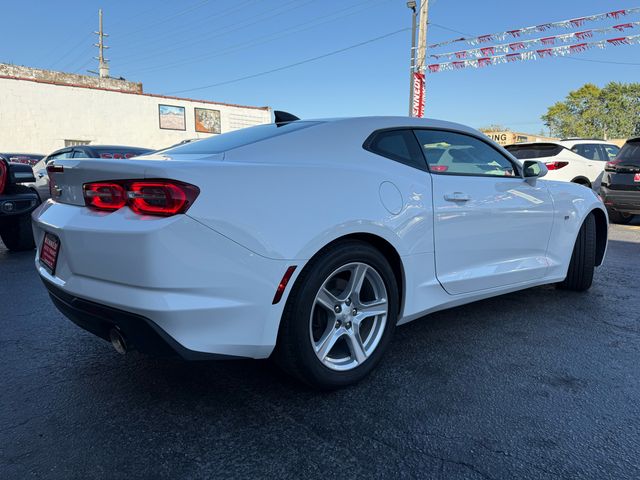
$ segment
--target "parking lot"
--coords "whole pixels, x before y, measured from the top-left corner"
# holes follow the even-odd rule
[[[109,344],[77,328],[53,308],[34,270],[33,253],[11,254],[0,244],[0,386],[0,468],[2,478],[231,478],[348,478],[353,476],[486,479],[509,478],[640,478],[640,446],[640,221],[631,226],[612,226],[606,265],[597,271],[593,287],[586,295],[560,291],[550,287],[535,288],[439,313],[399,328],[382,366],[358,386],[322,395],[297,384],[267,361],[200,363],[152,359],[134,353],[120,357]]]

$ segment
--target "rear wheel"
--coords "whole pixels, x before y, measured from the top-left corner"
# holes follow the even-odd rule
[[[611,222],[618,224],[629,224],[633,219],[635,215],[628,213],[624,213],[613,210],[609,210],[608,212]]]
[[[377,250],[368,244],[356,241],[348,241],[330,248],[311,261],[297,280],[285,307],[275,357],[279,364],[288,372],[309,385],[322,389],[333,389],[352,384],[364,378],[378,363],[387,347],[397,320],[399,296],[395,276],[386,258]]]
[[[22,251],[31,250],[35,248],[31,223],[31,218],[30,214],[22,215],[6,219],[0,229],[0,237],[7,248],[13,251]]]
[[[590,213],[585,220],[578,234],[571,258],[567,275],[564,281],[559,283],[558,287],[562,289],[577,291],[585,291],[589,289],[592,283],[595,268],[596,248],[596,226],[594,214]]]

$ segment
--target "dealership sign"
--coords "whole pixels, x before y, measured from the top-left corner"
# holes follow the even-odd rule
[[[415,72],[413,75],[413,88],[412,111],[412,116],[415,117],[422,118],[424,115],[425,103],[425,76],[423,73]]]

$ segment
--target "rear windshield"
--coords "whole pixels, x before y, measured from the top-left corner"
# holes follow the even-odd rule
[[[564,147],[560,145],[548,143],[535,143],[537,144],[509,145],[505,147],[512,155],[519,159],[533,159],[545,157],[551,157],[560,153]]]
[[[624,165],[628,163],[633,163],[640,166],[640,139],[632,141],[629,141],[625,144],[617,155],[616,159],[619,160],[618,165]]]
[[[92,149],[96,152],[95,153],[96,157],[103,158],[115,158],[113,159],[131,158],[136,156],[143,155],[152,151],[153,150],[148,149],[136,148],[111,148],[107,147],[103,148],[97,147]]]
[[[299,130],[317,125],[322,122],[295,121],[290,123],[282,124],[265,124],[233,131],[198,141],[189,143],[168,149],[166,152],[178,154],[213,154],[220,153],[240,147]]]
[[[43,155],[15,154],[7,154],[8,160],[14,163],[21,163],[26,164],[33,165],[43,158]]]

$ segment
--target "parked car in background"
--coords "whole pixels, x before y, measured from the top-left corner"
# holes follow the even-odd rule
[[[575,184],[545,181],[546,167],[536,160],[520,162],[478,131],[455,123],[407,117],[365,117],[342,119],[286,122],[245,128],[145,156],[120,161],[55,159],[52,165],[55,196],[33,213],[37,247],[36,267],[56,307],[78,325],[109,341],[122,354],[130,348],[149,353],[176,353],[187,359],[273,356],[287,371],[317,388],[334,388],[354,383],[368,374],[382,358],[396,326],[438,310],[538,285],[554,283],[567,290],[584,291],[591,286],[595,266],[602,264],[607,244],[607,212],[595,192]]]
[[[35,165],[35,164],[45,156],[41,154],[9,153],[0,153],[0,158],[4,158],[7,162],[14,163],[18,163],[27,164],[31,166]]]
[[[27,250],[35,248],[31,223],[31,213],[40,202],[36,193],[23,183],[28,182],[34,182],[33,170],[29,165],[9,162],[4,156],[0,154],[0,237],[7,248],[13,251]]]
[[[81,146],[67,147],[55,151],[43,158],[36,164],[33,167],[35,178],[35,182],[28,185],[37,192],[41,201],[50,198],[49,185],[49,179],[46,168],[49,163],[56,159],[83,158],[126,159],[152,152],[152,149],[136,147],[105,145],[85,145]]]
[[[613,144],[602,140],[590,139],[565,139],[558,141],[535,142],[513,144],[504,147],[519,160],[530,160],[534,159],[545,163],[549,172],[545,178],[582,184],[598,192],[603,175],[605,163],[615,157],[620,148]]]
[[[601,195],[609,213],[611,222],[626,224],[632,221],[634,215],[640,215],[640,137],[628,140],[614,159],[606,163],[604,175],[600,191]]]

